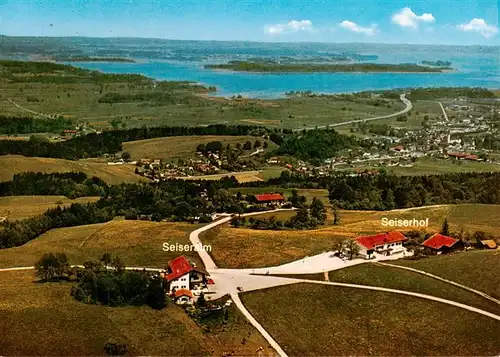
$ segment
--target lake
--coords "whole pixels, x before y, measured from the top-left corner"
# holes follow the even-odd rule
[[[500,47],[471,46],[388,45],[372,44],[280,44],[258,43],[184,41],[167,42],[147,46],[143,43],[122,45],[115,43],[113,48],[104,43],[89,55],[104,55],[127,56],[137,59],[139,63],[70,63],[76,66],[111,73],[137,73],[160,80],[187,80],[217,87],[217,95],[222,96],[240,95],[256,98],[274,98],[283,96],[288,91],[310,91],[322,93],[341,93],[385,89],[417,87],[465,86],[470,87],[500,88]],[[434,61],[439,60],[450,61],[452,66],[456,71],[444,73],[297,73],[263,74],[211,70],[203,68],[206,63],[222,63],[232,60],[245,60],[249,58],[257,58],[274,59],[289,56],[296,58],[310,58],[314,56],[327,56],[335,53],[352,53],[376,55],[379,59],[370,61],[374,63],[420,63],[424,60]]]

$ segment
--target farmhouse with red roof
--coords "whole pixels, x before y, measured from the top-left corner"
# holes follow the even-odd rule
[[[165,278],[169,285],[168,289],[169,293],[172,293],[182,289],[192,290],[206,284],[208,273],[202,269],[196,267],[191,264],[185,256],[180,256],[168,262],[168,272]]]
[[[395,231],[390,232],[382,233],[374,235],[357,237],[356,240],[357,243],[360,248],[359,254],[364,256],[367,258],[371,258],[373,253],[377,253],[387,255],[402,253],[406,251],[406,247],[403,247],[403,242],[409,240],[402,233]]]
[[[423,246],[434,251],[444,252],[448,252],[454,249],[458,248],[458,240],[451,237],[436,233],[422,243]]]
[[[255,195],[256,200],[259,204],[270,205],[282,205],[285,201],[285,199],[281,193],[263,193],[265,194],[261,194]]]

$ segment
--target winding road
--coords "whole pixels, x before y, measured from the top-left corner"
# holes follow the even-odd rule
[[[357,123],[371,121],[391,118],[399,116],[404,114],[412,110],[413,106],[410,100],[406,98],[405,94],[400,94],[400,100],[404,103],[406,107],[402,110],[398,112],[391,114],[380,116],[362,119],[353,120],[337,123],[326,125],[298,129],[294,129],[294,131],[321,129],[336,127]]]
[[[366,259],[355,259],[348,261],[343,261],[339,258],[333,256],[333,252],[328,252],[279,266],[255,269],[219,269],[208,252],[204,250],[198,250],[199,255],[211,277],[214,281],[217,292],[213,297],[213,299],[229,294],[235,305],[247,319],[262,335],[273,349],[282,357],[287,357],[286,353],[265,328],[261,325],[244,305],[239,296],[240,291],[250,291],[285,285],[300,283],[317,284],[385,292],[415,297],[450,305],[483,315],[491,318],[500,321],[500,316],[487,311],[453,301],[424,294],[407,291],[374,286],[301,279],[272,276],[267,274],[323,273],[330,270],[340,269],[357,264],[368,263]],[[192,245],[197,246],[203,245],[198,235],[212,228],[229,222],[232,217],[226,216],[191,232],[189,238]],[[497,300],[483,293],[454,282],[420,271],[415,271],[449,283],[499,303]],[[30,270],[35,268],[31,267],[16,267],[0,269],[0,272],[24,270]],[[127,267],[131,270],[143,270],[160,272],[165,269],[142,267]],[[246,217],[261,214],[288,210],[278,209],[272,211],[256,212],[241,215]],[[380,261],[394,259],[394,257],[382,257],[375,259],[377,263],[392,266],[392,264],[379,263]],[[411,268],[395,266],[402,269],[415,270]]]

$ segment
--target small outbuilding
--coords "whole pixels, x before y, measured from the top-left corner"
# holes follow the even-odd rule
[[[422,243],[424,247],[436,252],[447,253],[455,249],[459,248],[458,240],[451,237],[436,233]]]
[[[497,249],[498,246],[494,240],[482,240],[481,242],[482,246],[486,249]]]

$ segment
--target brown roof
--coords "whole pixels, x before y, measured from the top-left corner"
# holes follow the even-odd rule
[[[481,243],[485,246],[486,246],[491,249],[496,249],[497,247],[497,245],[495,241],[493,240],[482,240]]]
[[[193,298],[193,295],[191,291],[187,289],[179,289],[175,291],[175,297],[177,298],[183,296],[187,296],[191,298]]]

